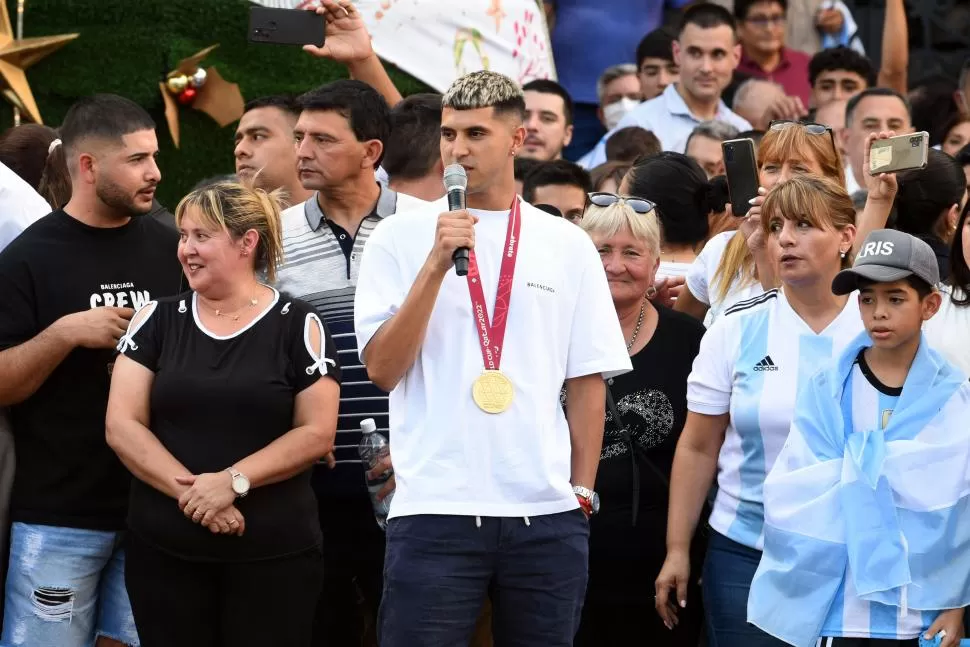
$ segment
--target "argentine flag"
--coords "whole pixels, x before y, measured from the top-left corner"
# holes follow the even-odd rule
[[[764,484],[765,536],[763,556],[751,586],[748,604],[748,622],[797,647],[813,647],[847,570],[860,599],[916,612],[964,607],[970,604],[970,384],[965,376],[933,350],[923,338],[893,414],[885,429],[852,429],[851,400],[845,392],[856,356],[872,342],[864,332],[847,347],[835,365],[814,375],[798,394],[790,436]]]

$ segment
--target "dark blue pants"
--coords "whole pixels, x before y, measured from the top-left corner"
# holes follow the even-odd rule
[[[467,647],[487,595],[491,597],[493,612],[493,634],[495,647],[571,647],[579,624],[587,580],[589,525],[584,515],[579,509],[564,513],[525,518],[481,518],[480,528],[472,516],[423,515],[393,518],[388,525],[384,586],[379,623],[381,647]]]
[[[709,647],[788,647],[786,643],[773,637],[747,622],[747,605],[750,586],[762,555],[761,551],[744,546],[716,532],[711,530],[702,579],[702,590],[707,623]]]

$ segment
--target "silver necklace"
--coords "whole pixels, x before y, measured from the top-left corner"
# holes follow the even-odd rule
[[[636,341],[639,332],[641,328],[644,316],[645,306],[646,300],[642,301],[640,310],[636,326],[631,338],[630,342],[626,346],[628,352],[631,351]]]

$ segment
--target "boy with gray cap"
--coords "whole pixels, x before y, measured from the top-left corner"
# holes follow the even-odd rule
[[[850,344],[835,364],[816,373],[798,395],[790,436],[764,484],[765,550],[749,594],[748,621],[795,647],[837,647],[918,646],[918,638],[938,638],[943,647],[955,647],[963,633],[963,608],[970,603],[970,525],[965,521],[970,505],[970,438],[965,429],[970,410],[970,386],[965,375],[930,347],[921,333],[922,324],[936,313],[942,300],[935,288],[940,276],[934,252],[926,242],[896,230],[876,230],[867,237],[852,268],[841,271],[833,281],[833,293],[844,295],[857,290],[865,331]]]

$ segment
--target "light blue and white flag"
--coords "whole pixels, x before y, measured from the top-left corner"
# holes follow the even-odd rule
[[[813,647],[848,567],[856,591],[863,600],[915,611],[933,611],[970,605],[970,384],[962,373],[930,348],[923,338],[893,414],[885,429],[852,430],[851,400],[846,391],[856,356],[872,342],[865,332],[849,344],[835,365],[814,375],[799,393],[789,438],[764,484],[765,533],[764,554],[749,591],[748,620],[768,633],[797,647]]]

